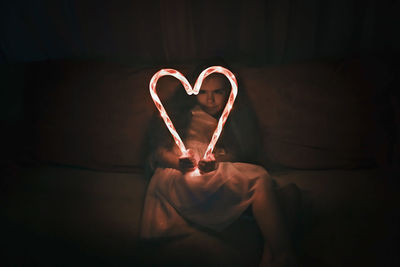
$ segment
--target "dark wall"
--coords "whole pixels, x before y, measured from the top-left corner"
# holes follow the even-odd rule
[[[400,40],[398,32],[399,24],[397,17],[400,11],[399,1],[387,0],[325,0],[267,0],[179,1],[156,0],[136,1],[128,0],[106,1],[80,0],[38,0],[34,1],[22,0],[4,0],[0,5],[1,26],[0,31],[0,62],[9,63],[65,58],[101,58],[122,60],[132,63],[143,63],[188,61],[202,57],[217,55],[233,60],[238,60],[253,63],[282,63],[327,58],[368,56],[373,55],[387,56],[399,54]]]

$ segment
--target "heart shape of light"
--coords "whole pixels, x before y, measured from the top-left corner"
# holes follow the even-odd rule
[[[172,76],[178,79],[184,87],[188,95],[197,95],[199,92],[204,79],[212,73],[220,73],[226,76],[230,82],[231,86],[231,91],[227,102],[219,120],[210,142],[202,159],[207,159],[211,158],[212,152],[218,140],[227,119],[233,106],[233,104],[237,95],[238,88],[237,81],[233,73],[229,70],[220,66],[212,66],[202,71],[197,79],[193,88],[185,77],[178,71],[174,69],[162,69],[153,75],[150,81],[149,87],[151,96],[161,116],[183,156],[188,154],[187,150],[159,98],[156,91],[156,86],[159,79],[164,76]]]

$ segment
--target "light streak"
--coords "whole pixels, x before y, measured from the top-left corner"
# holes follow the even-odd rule
[[[212,152],[219,138],[228,117],[233,107],[234,102],[236,98],[238,89],[237,81],[233,73],[229,70],[220,66],[212,66],[202,71],[197,79],[193,88],[185,77],[179,71],[172,69],[162,69],[153,75],[150,81],[149,87],[151,96],[160,114],[172,136],[176,144],[180,150],[183,156],[188,154],[187,150],[159,98],[156,91],[156,87],[158,79],[164,76],[172,76],[178,79],[184,87],[188,95],[197,95],[199,92],[204,79],[212,73],[220,73],[226,76],[230,82],[231,86],[231,91],[224,109],[221,116],[218,121],[218,123],[203,157],[203,159],[208,159],[212,158]]]

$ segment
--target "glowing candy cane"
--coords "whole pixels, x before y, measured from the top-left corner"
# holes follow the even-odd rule
[[[228,100],[221,116],[218,122],[217,128],[215,130],[203,158],[206,159],[210,157],[215,146],[218,140],[223,128],[226,121],[233,107],[234,102],[237,95],[238,88],[237,81],[233,73],[227,69],[220,66],[214,66],[206,69],[201,73],[196,81],[193,92],[197,95],[199,93],[203,80],[209,75],[216,72],[225,75],[231,83],[231,91]]]
[[[162,69],[153,75],[149,85],[150,93],[155,104],[160,113],[160,114],[173,137],[175,142],[183,155],[187,155],[187,150],[162,104],[156,92],[156,85],[159,78],[167,75],[172,76],[181,81],[188,95],[197,94],[199,93],[203,80],[212,73],[221,73],[227,77],[231,84],[231,91],[228,100],[209,144],[203,157],[203,159],[207,159],[211,157],[214,148],[218,140],[227,119],[233,106],[238,90],[237,81],[233,73],[224,67],[218,66],[212,66],[202,71],[197,79],[193,89],[185,77],[179,72],[173,69]]]
[[[162,69],[154,74],[150,82],[150,93],[155,104],[168,129],[172,135],[178,147],[181,151],[183,155],[187,155],[187,151],[184,144],[176,130],[166,111],[161,102],[157,94],[156,89],[156,85],[159,78],[163,76],[169,75],[174,77],[180,80],[188,94],[191,95],[192,93],[192,89],[189,83],[185,77],[179,72],[173,69]]]

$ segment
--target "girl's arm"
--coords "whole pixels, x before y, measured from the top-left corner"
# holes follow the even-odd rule
[[[234,155],[230,154],[218,154],[220,155],[215,155],[215,158],[217,162],[234,162],[236,161],[236,157]]]
[[[155,157],[156,165],[166,168],[172,168],[179,169],[179,157],[175,152],[164,147],[160,147],[162,148],[157,149],[155,153]]]
[[[219,149],[217,148],[214,154],[215,160],[218,162],[234,162],[238,161],[237,157],[235,152],[225,149]]]

